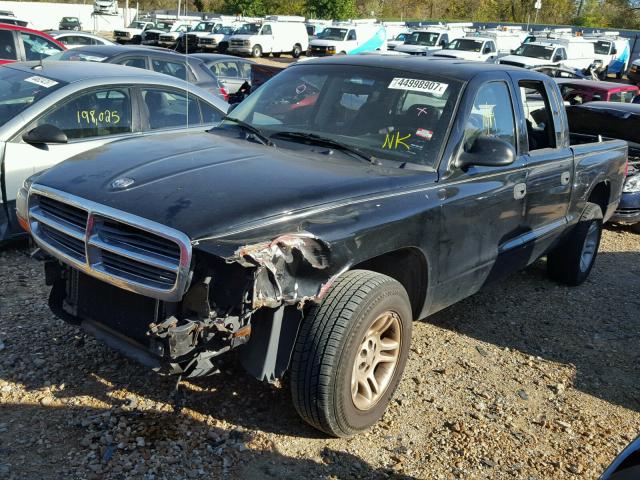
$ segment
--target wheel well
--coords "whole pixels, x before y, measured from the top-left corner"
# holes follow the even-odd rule
[[[609,203],[610,193],[610,185],[604,181],[597,184],[591,192],[589,196],[588,201],[596,204],[600,206],[602,211],[602,215],[606,215],[607,208]]]
[[[418,319],[426,296],[428,278],[426,257],[418,248],[404,248],[399,250],[388,252],[379,256],[372,258],[353,266],[352,269],[361,269],[368,270],[383,274],[393,278],[403,285],[410,299],[414,319]]]

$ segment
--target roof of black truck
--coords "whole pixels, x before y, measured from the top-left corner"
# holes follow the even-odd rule
[[[385,55],[344,55],[318,58],[300,62],[299,65],[321,64],[326,65],[346,65],[376,67],[410,71],[419,72],[427,72],[442,76],[457,78],[466,82],[480,73],[490,71],[509,71],[521,73],[525,72],[532,77],[547,78],[544,74],[514,66],[456,59],[418,56],[409,55],[405,56]],[[291,67],[297,66],[293,63]]]

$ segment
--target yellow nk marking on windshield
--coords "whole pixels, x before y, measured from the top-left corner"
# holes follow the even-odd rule
[[[406,150],[410,150],[410,146],[403,141],[410,139],[411,134],[401,137],[399,132],[394,133],[387,133],[383,144],[381,148],[386,149],[384,148],[393,149],[398,149],[402,145]]]

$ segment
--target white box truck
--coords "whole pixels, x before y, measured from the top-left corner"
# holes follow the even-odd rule
[[[372,22],[355,22],[336,23],[330,27],[326,28],[314,39],[309,42],[309,47],[307,53],[308,56],[327,56],[339,54],[355,54],[380,51],[386,51],[386,43],[387,39],[385,26],[381,24]]]
[[[500,58],[497,63],[517,66],[525,68],[532,68],[544,66],[560,66],[578,69],[585,69],[591,65],[595,60],[595,55],[594,44],[581,37],[568,37],[566,38],[556,38],[543,41],[536,41],[528,43],[524,43],[511,54]]]
[[[297,58],[308,49],[309,42],[304,17],[288,16],[267,16],[263,22],[248,23],[241,26],[237,32],[230,37],[229,42],[228,53],[239,55],[250,55],[254,57],[271,54],[275,57],[279,57],[283,53],[288,53]]]
[[[605,75],[614,74],[620,79],[626,71],[630,61],[630,46],[629,39],[619,36],[619,32],[606,32],[585,36],[585,39],[594,43],[595,58],[602,61],[602,65],[605,70]]]

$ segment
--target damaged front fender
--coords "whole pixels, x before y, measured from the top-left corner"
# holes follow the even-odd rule
[[[297,305],[301,309],[307,301],[318,301],[332,279],[331,270],[331,250],[327,243],[307,232],[282,235],[271,241],[242,246],[235,251],[233,255],[225,259],[229,263],[237,263],[246,268],[254,269],[252,308],[257,309],[263,307],[277,308],[283,305]]]

